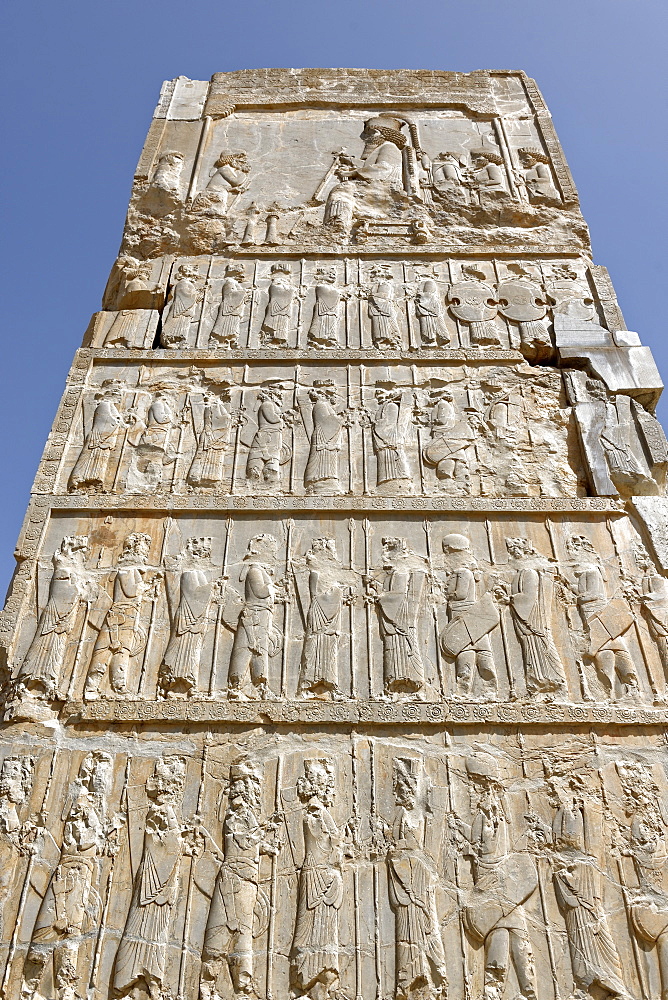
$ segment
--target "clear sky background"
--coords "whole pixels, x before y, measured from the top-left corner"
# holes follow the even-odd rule
[[[215,72],[267,66],[422,68],[467,71],[482,68],[522,69],[537,80],[550,108],[581,197],[583,212],[592,232],[594,260],[609,267],[628,324],[652,349],[665,378],[668,373],[666,325],[666,192],[668,185],[666,82],[668,7],[666,0],[468,0],[273,0],[116,0],[111,4],[96,0],[5,0],[1,25],[5,42],[2,65],[4,235],[2,261],[2,390],[0,394],[0,597],[12,575],[14,549],[34,476],[74,352],[101,296],[119,244],[133,173],[163,80],[181,75],[206,80]],[[668,392],[658,411],[668,425]]]

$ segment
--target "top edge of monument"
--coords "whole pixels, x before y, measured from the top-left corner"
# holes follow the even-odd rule
[[[215,73],[209,81],[192,80],[183,76],[164,82],[154,118],[224,117],[240,107],[249,108],[299,105],[376,107],[399,106],[403,103],[427,107],[462,107],[481,116],[512,112],[512,102],[529,103],[535,111],[547,111],[534,81],[521,70],[479,69],[467,73],[435,69],[303,68],[256,68]]]

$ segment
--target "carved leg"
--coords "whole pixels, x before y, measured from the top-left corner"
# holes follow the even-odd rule
[[[86,679],[84,691],[84,700],[96,700],[99,696],[99,688],[108,666],[108,649],[103,649],[98,651],[94,651],[93,656]]]
[[[110,681],[113,692],[118,695],[125,696],[129,694],[127,683],[130,656],[127,648],[121,648],[118,652],[114,652],[110,665]]]
[[[458,691],[462,696],[466,697],[470,696],[476,659],[476,652],[472,649],[465,650],[456,657],[455,666]]]
[[[52,953],[45,950],[36,950],[30,948],[25,962],[23,974],[23,981],[21,991],[21,996],[26,1000],[30,1000],[38,991],[48,957]]]
[[[510,932],[510,952],[517,977],[519,987],[525,1000],[536,1000],[535,975],[533,956],[530,943],[526,929],[516,929]]]
[[[496,928],[488,935],[486,943],[484,984],[483,1000],[501,1000],[508,973],[509,959],[509,931],[504,928]]]
[[[635,700],[639,697],[639,687],[637,674],[633,661],[629,652],[624,646],[615,650],[615,664],[616,670],[623,692],[623,696],[627,696]]]
[[[657,941],[657,954],[660,974],[661,988],[661,1000],[668,1000],[668,933],[661,934]]]
[[[603,680],[606,687],[608,696],[612,701],[616,701],[616,693],[615,686],[616,676],[615,665],[616,655],[614,651],[610,649],[601,649],[594,657],[594,662],[598,672]]]

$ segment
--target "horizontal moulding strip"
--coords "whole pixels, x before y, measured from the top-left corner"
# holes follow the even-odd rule
[[[33,494],[33,507],[49,507],[61,511],[66,509],[110,512],[117,510],[124,515],[133,510],[167,514],[177,511],[217,512],[253,510],[310,511],[397,511],[414,512],[445,511],[493,513],[510,512],[555,512],[572,513],[603,512],[622,513],[626,510],[622,501],[604,497],[578,498],[520,498],[403,497],[359,495],[333,496],[249,495],[197,495],[176,496],[166,493],[155,492],[149,495],[105,496],[83,494],[77,495],[57,495]]]
[[[501,350],[485,351],[469,349],[451,349],[425,348],[406,351],[381,351],[377,349],[353,349],[339,348],[327,350],[281,348],[251,349],[182,349],[176,350],[154,349],[149,350],[131,349],[81,349],[76,357],[78,362],[86,359],[95,360],[122,359],[130,361],[147,360],[173,365],[184,360],[210,360],[218,365],[233,361],[266,361],[270,359],[276,363],[305,359],[330,363],[338,360],[351,361],[374,361],[381,365],[405,362],[412,363],[417,360],[429,362],[444,361],[463,361],[477,364],[520,363],[525,360],[522,354],[515,350]]]
[[[293,701],[235,702],[190,699],[156,702],[123,700],[119,701],[106,700],[92,703],[67,702],[61,713],[61,719],[69,723],[98,721],[124,723],[145,722],[213,722],[247,724],[378,725],[394,724],[449,725],[509,724],[514,725],[630,725],[665,725],[668,721],[668,708],[661,709],[590,704],[485,703],[446,702],[397,704],[369,701],[321,703]]]

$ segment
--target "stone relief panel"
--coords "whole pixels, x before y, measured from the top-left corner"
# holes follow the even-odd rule
[[[158,328],[154,314],[137,307],[95,314],[85,341],[93,347],[227,350],[241,348],[342,350],[347,349],[517,349],[530,361],[552,362],[556,348],[615,347],[612,333],[623,327],[622,317],[612,310],[600,277],[579,262],[527,261],[408,260],[402,263],[349,256],[342,260],[302,259],[191,258],[165,259],[161,289],[150,309],[162,310]]]
[[[171,518],[53,515],[35,570],[28,601],[7,654],[12,675],[6,691],[6,718],[50,718],[63,701],[227,699],[233,701],[311,700],[329,703],[359,699],[386,702],[481,702],[586,703],[634,707],[666,703],[665,581],[627,517],[591,514],[587,520],[568,522],[538,514],[497,514],[493,522],[481,515],[441,515],[431,520],[412,514],[347,518],[338,513],[277,520],[264,514],[229,517],[202,513]]]
[[[63,450],[55,480],[56,489],[85,494],[196,494],[267,495],[494,496],[549,497],[585,495],[586,483],[575,472],[582,465],[576,427],[567,404],[560,373],[546,368],[538,374],[526,364],[476,365],[411,365],[243,364],[191,366],[183,361],[168,367],[161,362],[142,365],[106,362],[94,364],[85,388],[70,445]]]
[[[377,738],[366,734],[252,733],[241,749],[235,736],[195,734],[170,747],[164,739],[140,735],[130,755],[98,745],[96,749],[31,747],[25,758],[7,755],[1,768],[14,802],[30,794],[37,810],[29,835],[31,847],[16,863],[17,902],[2,931],[3,991],[9,998],[39,995],[61,1000],[91,988],[102,995],[236,997],[241,995],[358,996],[528,998],[587,995],[653,998],[665,993],[666,972],[662,944],[666,904],[667,783],[664,768],[655,761],[661,738],[656,732],[601,737],[565,732],[522,735],[498,726],[482,745],[473,733],[419,735],[409,729]]]
[[[151,167],[135,181],[123,245],[124,253],[142,258],[168,253],[211,252],[219,246],[252,244],[326,246],[370,241],[374,244],[408,246],[446,238],[451,245],[496,245],[519,240],[536,250],[551,243],[586,249],[589,239],[570,187],[558,173],[532,115],[472,114],[460,106],[407,113],[400,109],[302,109],[234,112],[234,106],[224,117],[197,122],[166,122]]]

